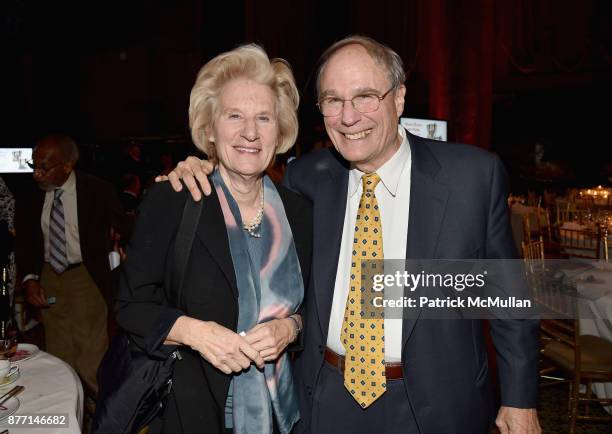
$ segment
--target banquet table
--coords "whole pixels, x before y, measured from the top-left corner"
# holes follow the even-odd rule
[[[576,288],[581,298],[581,309],[579,323],[581,335],[592,335],[597,336],[612,342],[612,264],[602,264],[594,266],[585,266],[584,271],[574,275]],[[612,383],[593,383],[593,390],[596,395],[601,398],[612,398]],[[612,406],[605,407],[605,409],[612,414]]]
[[[40,351],[31,358],[13,363],[19,365],[20,375],[19,379],[12,384],[0,388],[0,393],[4,394],[16,385],[24,386],[24,390],[17,397],[21,404],[13,416],[28,415],[66,415],[68,427],[32,426],[16,426],[8,424],[8,419],[0,420],[0,431],[8,428],[10,432],[23,433],[68,434],[81,433],[83,418],[83,389],[79,378],[73,369],[63,361],[48,353]]]
[[[602,199],[592,200],[581,198],[577,198],[570,200],[565,197],[560,197],[555,199],[556,206],[562,209],[573,208],[571,207],[577,208],[590,209],[594,211],[599,210],[612,210],[612,202],[608,199]]]

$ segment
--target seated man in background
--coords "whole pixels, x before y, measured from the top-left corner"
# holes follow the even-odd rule
[[[116,276],[109,266],[108,254],[113,249],[110,234],[111,227],[122,228],[124,216],[120,203],[111,184],[74,169],[79,157],[79,149],[72,138],[61,135],[49,135],[38,141],[33,153],[33,177],[39,188],[17,203],[16,216],[17,245],[16,250],[18,271],[21,278],[26,301],[41,310],[45,331],[46,350],[70,364],[79,374],[89,388],[96,391],[96,371],[108,345],[107,326],[108,307],[114,295]]]

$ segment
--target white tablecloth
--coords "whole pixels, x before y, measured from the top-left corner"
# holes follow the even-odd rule
[[[586,309],[586,311],[581,312],[579,321],[581,334],[598,336],[612,342],[612,263],[610,268],[605,270],[590,269],[577,276],[576,281],[576,286],[578,291],[581,296],[581,308]],[[612,398],[612,383],[594,383],[593,390],[598,397]],[[606,410],[612,414],[612,406],[606,406]]]
[[[68,428],[62,428],[36,427],[38,428],[15,427],[7,426],[6,422],[0,423],[0,431],[7,428],[13,433],[54,434],[66,434],[81,433],[83,410],[83,390],[80,380],[74,370],[66,363],[46,352],[41,351],[32,358],[17,363],[20,368],[20,378],[14,383],[0,390],[1,395],[17,384],[25,387],[24,391],[17,396],[21,404],[15,415],[54,414],[68,414]]]

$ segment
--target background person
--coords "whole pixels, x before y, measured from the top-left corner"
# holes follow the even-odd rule
[[[97,391],[96,371],[108,345],[107,326],[108,308],[115,294],[117,274],[110,269],[108,255],[113,245],[110,235],[111,226],[121,231],[125,225],[123,211],[112,185],[100,179],[74,169],[79,157],[79,150],[73,139],[64,135],[49,135],[38,141],[33,152],[33,177],[39,188],[16,204],[16,254],[18,273],[22,278],[25,300],[41,310],[45,333],[46,350],[70,364],[78,372],[90,390]],[[49,297],[53,297],[54,304],[48,304]]]

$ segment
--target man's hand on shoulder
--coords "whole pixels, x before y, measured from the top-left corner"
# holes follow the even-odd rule
[[[178,192],[182,190],[182,185],[180,180],[182,179],[185,184],[188,188],[194,200],[198,202],[201,198],[202,191],[207,196],[211,194],[212,189],[207,177],[214,169],[214,165],[210,162],[206,160],[202,160],[193,156],[189,156],[186,160],[179,162],[175,169],[166,176],[157,176],[154,181],[159,182],[169,180],[174,190]],[[202,190],[198,187],[198,183]]]
[[[501,434],[541,434],[541,428],[539,423],[536,409],[525,409],[502,406],[499,411],[496,420],[496,424]]]

